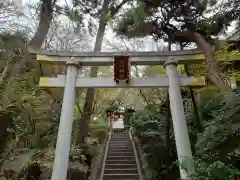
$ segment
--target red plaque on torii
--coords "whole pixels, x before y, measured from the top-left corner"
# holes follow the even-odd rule
[[[129,56],[114,56],[114,80],[117,84],[122,81],[126,83],[127,84],[129,83],[130,79],[131,71],[131,67],[129,59]]]

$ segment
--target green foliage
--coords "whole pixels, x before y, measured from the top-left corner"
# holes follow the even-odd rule
[[[229,50],[232,45],[233,44],[225,43],[223,45],[219,45],[221,46],[217,48],[219,48],[217,52],[216,50],[216,54],[215,54],[217,59],[221,61],[237,60],[240,59],[240,52],[236,50],[229,51]]]
[[[229,44],[225,43],[221,45],[219,45],[218,50],[215,55],[216,55],[216,57],[222,64],[222,71],[226,72],[225,73],[224,75],[229,79],[231,79],[231,77],[234,77],[235,80],[238,81],[240,80],[240,73],[239,69],[235,68],[234,66],[240,58],[240,51],[236,50],[232,50],[230,51],[232,44]],[[231,61],[232,60],[234,61]]]
[[[146,178],[159,180],[163,179],[167,179],[171,177],[178,177],[178,170],[174,162],[176,158],[176,152],[173,134],[171,129],[169,142],[167,142],[171,144],[167,144],[166,137],[167,134],[166,129],[165,111],[162,104],[151,105],[142,111],[136,113],[133,119],[133,127],[134,133],[140,140],[142,147],[143,154],[147,164],[148,174]],[[168,145],[170,146],[169,149],[169,155],[168,152]],[[170,166],[168,170],[166,169]]]
[[[199,100],[200,108],[204,107],[209,101],[214,101],[218,100],[222,101],[221,100],[220,94],[217,88],[213,86],[208,86],[206,87],[205,87],[199,90],[198,92]]]
[[[197,162],[196,173],[192,179],[199,180],[207,179],[212,180],[224,180],[230,179],[235,175],[239,175],[240,170],[239,161],[239,153],[237,153],[239,148],[240,128],[240,117],[239,104],[240,100],[238,95],[228,102],[224,101],[219,98],[219,93],[212,88],[207,88],[201,92],[201,100],[200,113],[204,127],[204,131],[200,133],[196,130],[194,135],[198,135],[194,144],[195,153],[194,155],[198,157],[199,160]],[[193,134],[190,133],[191,139],[193,138]],[[193,116],[192,123],[195,119]]]
[[[121,106],[122,106],[122,102],[118,101],[119,100],[115,100],[111,102],[106,110],[106,112],[113,112],[118,111]]]
[[[89,34],[93,36],[93,32],[97,29],[96,19],[99,19],[102,14],[102,11],[104,11],[104,16],[102,16],[107,23],[111,23],[112,19],[114,19],[116,14],[119,12],[124,5],[132,2],[132,0],[128,1],[121,1],[121,2],[110,0],[106,1],[104,1],[108,3],[107,9],[102,10],[104,2],[103,1],[93,0],[88,1],[78,0],[73,0],[73,8],[66,7],[64,8],[60,8],[59,6],[60,11],[63,11],[68,17],[71,21],[76,22],[76,32],[79,32],[81,28],[87,26],[89,33]],[[87,23],[83,21],[85,20],[83,19],[88,19]]]
[[[211,112],[211,114],[205,123],[205,129],[203,133],[199,135],[198,141],[196,145],[197,152],[205,159],[211,162],[212,161],[221,160],[227,162],[232,152],[240,146],[238,140],[240,137],[240,100],[238,96],[236,96],[234,101],[230,103],[221,102],[214,102],[210,101],[207,107],[205,107],[205,111]],[[208,111],[206,108],[209,108]]]
[[[53,141],[57,139],[55,138],[54,138],[51,136],[47,136],[40,138],[42,137],[36,136],[32,136],[31,138],[31,135],[28,139],[29,144],[31,144],[31,148],[34,149],[39,149],[41,150],[49,147],[50,143],[51,145]]]
[[[162,67],[164,66],[159,66],[161,65],[157,66],[148,66],[145,70],[144,74],[145,74],[149,76],[156,76],[158,74],[166,74],[166,70]]]
[[[235,176],[240,176],[240,170],[239,170],[234,167],[230,165],[228,165],[220,161],[217,161],[211,164],[201,163],[199,162],[196,169],[196,172],[193,177],[190,178],[193,180],[229,180],[233,178]]]
[[[146,36],[151,35],[156,39],[163,39],[168,40],[170,39],[172,43],[181,42],[190,42],[194,40],[190,38],[190,34],[186,34],[182,33],[188,30],[192,32],[197,32],[204,36],[206,40],[213,42],[211,36],[216,35],[223,31],[225,31],[232,21],[236,20],[240,22],[239,13],[240,10],[238,5],[237,0],[233,0],[227,1],[223,3],[215,3],[211,0],[195,1],[189,1],[185,0],[181,1],[172,1],[168,0],[164,1],[149,0],[147,1],[139,0],[135,5],[125,12],[123,16],[118,23],[117,27],[115,27],[115,30],[118,34],[123,35],[129,38],[138,37],[142,37]]]
[[[194,112],[190,111],[186,113],[187,124],[192,148],[193,155],[198,158],[196,165],[196,172],[192,178],[196,180],[203,180],[207,179],[212,180],[224,180],[230,179],[234,175],[238,175],[240,171],[239,159],[240,119],[240,100],[239,95],[234,96],[234,98],[226,102],[221,99],[218,91],[212,87],[201,89],[199,97],[199,112],[203,126],[203,132],[198,129]],[[170,130],[168,134],[166,127],[167,123],[165,119],[166,115],[166,105],[163,104],[159,105],[150,105],[143,110],[135,114],[133,121],[134,134],[139,137],[142,144],[142,149],[150,174],[150,179],[159,179],[168,177],[169,173],[178,176],[177,159],[175,145],[175,141],[172,126],[170,126]],[[167,166],[166,162],[170,162],[170,168],[167,172]],[[166,135],[170,136],[170,141],[167,143]],[[171,148],[168,155],[167,147]],[[186,93],[184,98],[188,98]]]
[[[85,151],[77,146],[72,146],[70,150],[70,153],[69,158],[72,160],[76,160],[83,163],[85,159],[84,152]]]
[[[99,142],[99,143],[103,143],[108,134],[109,130],[107,125],[103,124],[90,124],[90,132],[92,136],[92,137],[97,138],[98,138]]]
[[[217,41],[215,47],[216,47],[215,56],[218,61],[219,67],[219,71],[220,69],[223,74],[224,72],[224,77],[229,79],[232,77],[233,77],[237,80],[239,80],[240,78],[240,74],[239,69],[235,69],[234,64],[237,63],[240,58],[240,52],[236,50],[231,50],[231,48],[232,44],[226,43],[223,41]],[[199,76],[204,76],[207,74],[205,62],[201,64],[190,64],[187,66],[189,71],[190,75]],[[212,88],[212,92],[214,92],[213,90]]]
[[[1,85],[0,108],[0,114],[6,114],[10,119],[12,124],[7,134],[13,139],[20,135],[23,136],[21,141],[24,141],[26,148],[41,149],[48,147],[54,139],[47,131],[51,125],[52,121],[48,118],[46,113],[49,109],[49,105],[50,101],[49,96],[38,88],[37,84],[38,74],[35,69],[31,71],[19,76],[6,76],[3,80]],[[7,61],[11,64],[9,65],[14,65],[20,61],[22,57],[22,51],[18,49],[11,49],[5,57],[11,59]],[[43,137],[48,134],[49,136]],[[57,126],[54,127],[57,128]]]

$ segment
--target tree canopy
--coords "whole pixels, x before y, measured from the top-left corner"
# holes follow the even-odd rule
[[[171,41],[172,43],[185,42],[194,42],[194,38],[187,34],[187,32],[197,32],[206,37],[206,39],[210,40],[212,35],[217,35],[221,32],[225,31],[230,24],[234,21],[240,22],[239,12],[240,10],[238,2],[233,0],[220,3],[218,1],[208,0],[204,0],[200,1],[196,0],[165,0],[161,1],[153,0],[139,0],[136,5],[129,9],[123,16],[115,29],[117,33],[122,34],[128,37],[136,37],[149,35],[153,35],[157,39],[164,38]],[[223,7],[227,7],[223,11]]]
[[[216,1],[209,1],[205,0],[201,1],[195,0],[165,0],[161,1],[153,0],[140,0],[122,15],[114,30],[120,35],[123,35],[129,38],[136,37],[143,37],[151,34],[156,40],[161,39],[173,43],[178,43],[182,48],[192,42],[196,43],[198,47],[202,49],[204,53],[208,78],[213,83],[219,87],[223,95],[230,94],[231,90],[230,86],[226,83],[219,70],[219,66],[216,60],[212,46],[213,42],[213,36],[215,36],[222,32],[226,31],[230,24],[235,20],[239,26],[240,19],[238,14],[240,13],[238,2],[233,0],[220,2]]]

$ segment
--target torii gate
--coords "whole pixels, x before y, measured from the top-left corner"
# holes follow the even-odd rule
[[[177,51],[171,52],[167,51],[163,52],[96,52],[86,52],[82,53],[70,52],[57,52],[53,53],[45,51],[37,52],[37,59],[40,65],[49,64],[54,64],[67,66],[66,75],[59,75],[56,77],[40,77],[39,87],[43,88],[64,88],[64,92],[62,105],[62,109],[55,153],[52,176],[51,180],[66,180],[69,159],[69,155],[71,138],[76,88],[87,88],[91,87],[98,88],[143,88],[156,87],[169,88],[170,104],[177,150],[178,158],[180,165],[180,174],[182,179],[188,179],[190,174],[194,172],[193,160],[188,132],[187,127],[180,87],[183,86],[200,87],[205,85],[205,77],[189,77],[178,74],[177,69],[178,64],[196,64],[204,62],[204,57],[201,50],[196,49],[194,50]],[[162,65],[166,68],[167,75],[162,75],[151,77],[137,77],[133,78],[125,76],[129,73],[129,67],[125,66],[120,67],[116,67],[122,59],[131,65]],[[112,66],[114,61],[116,63],[115,68],[119,73],[115,72],[120,79],[129,78],[129,83],[122,83],[112,77],[81,77],[78,75],[78,71],[83,66]]]

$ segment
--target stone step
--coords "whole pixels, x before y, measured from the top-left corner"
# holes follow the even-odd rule
[[[124,152],[122,153],[126,152],[130,152],[134,153],[133,148],[132,149],[130,148],[124,149],[120,148],[122,149],[114,148],[109,149],[111,148],[109,148],[108,152],[115,152],[113,153],[118,152]]]
[[[109,144],[107,156],[105,164],[105,167],[103,180],[139,180],[139,177],[136,163],[134,155],[134,151],[132,145],[129,135],[127,131],[123,132],[118,132],[112,133],[111,139]]]
[[[111,141],[132,141],[128,138],[122,137],[124,138],[111,138]]]
[[[112,148],[119,149],[117,148],[122,149],[133,149],[132,144],[124,144],[126,145],[122,144],[109,144],[109,148]]]
[[[111,145],[110,147],[109,145],[108,151],[128,151],[126,150],[130,151],[133,151],[133,147],[131,146],[121,146]]]
[[[121,139],[122,138],[130,139],[129,135],[113,135],[115,136],[111,136],[111,138]]]
[[[129,140],[128,142],[121,141],[115,142],[117,141],[111,141],[110,140],[109,145],[117,145],[115,146],[119,145],[119,146],[123,145],[132,146],[132,144]]]
[[[112,132],[111,137],[121,137],[126,136],[124,137],[129,137],[129,133],[113,133]]]
[[[111,133],[128,133],[128,130],[124,129],[113,129],[113,132]]]
[[[115,132],[117,133],[112,133],[111,136],[129,136],[129,133],[127,132],[118,132],[120,133]]]
[[[111,141],[121,141],[126,140],[127,141],[131,141],[129,137],[111,137]]]
[[[115,141],[120,142],[118,141],[122,142],[120,141],[126,141],[131,142],[131,140],[126,138],[116,138],[109,140],[111,141]]]
[[[115,131],[111,133],[113,134],[128,134],[129,132],[128,131],[124,131],[120,130],[121,131]]]
[[[115,149],[113,150],[118,149],[119,151],[124,150],[133,150],[133,147],[128,145],[120,146],[122,145],[109,145],[109,150]]]
[[[118,136],[111,136],[111,140],[130,140],[130,139],[129,135],[120,135],[122,136],[116,135]]]
[[[122,137],[124,138],[111,138],[111,141],[132,141],[128,138]]]
[[[103,180],[137,180],[139,179],[139,175],[137,174],[104,174]]]
[[[122,139],[111,139],[110,142],[131,142],[131,140],[129,139],[124,139],[126,138]]]
[[[110,140],[110,142],[118,143],[121,142],[131,142],[131,140],[125,139],[119,140],[113,139],[115,140]]]
[[[129,169],[122,169],[116,168],[118,169],[105,169],[104,174],[138,174],[137,168]]]
[[[130,143],[109,143],[109,146],[113,147],[117,146],[115,147],[120,147],[118,146],[123,147],[130,147],[133,145]]]
[[[111,139],[130,139],[129,135],[114,135],[116,136],[111,136]]]
[[[137,168],[137,166],[134,162],[133,164],[105,164],[105,169],[118,169],[116,168],[123,169],[130,169]]]
[[[132,143],[130,142],[112,142],[114,143],[110,142],[109,145],[110,146],[126,146],[131,147],[132,145]]]
[[[135,157],[133,156],[107,156],[107,160],[135,160]]]
[[[121,151],[116,151],[118,152],[114,151],[108,151],[107,157],[108,156],[134,156],[134,152],[133,151],[127,152],[122,151],[124,152]]]
[[[133,148],[131,147],[112,147],[108,149],[108,152],[124,152],[122,153],[127,152],[134,152]]]
[[[110,143],[114,144],[121,143],[121,144],[124,143],[131,143],[130,139],[129,141],[125,141],[121,140],[120,142],[120,140],[116,141],[111,140]]]
[[[115,160],[107,159],[106,162],[106,164],[135,164],[136,163],[135,159],[128,159],[130,160],[125,159],[121,159]]]

